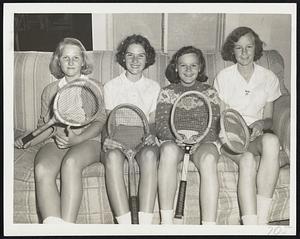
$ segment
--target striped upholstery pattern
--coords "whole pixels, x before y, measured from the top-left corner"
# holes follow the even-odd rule
[[[15,137],[36,127],[40,111],[40,98],[43,89],[47,84],[56,80],[49,72],[49,64],[52,52],[14,52],[14,119]],[[15,149],[14,156],[14,223],[38,223],[39,219],[36,206],[35,189],[33,167],[34,157],[40,146],[38,145],[25,150]],[[113,217],[106,192],[103,164],[96,163],[84,169],[82,178],[83,186],[83,198],[76,223],[101,223],[105,224],[114,223]],[[274,71],[280,79],[283,96],[275,102],[274,111],[274,122],[273,129],[279,137],[283,150],[279,153],[282,160],[288,161],[290,144],[289,139],[290,131],[290,96],[283,83],[284,67],[281,56],[275,51],[266,51],[258,63]],[[239,224],[239,211],[237,199],[237,190],[238,168],[230,159],[222,156],[218,164],[218,172],[220,187],[217,220],[218,224]],[[271,221],[289,219],[289,165],[281,168],[269,215]],[[201,219],[199,207],[199,191],[200,177],[196,168],[191,162],[189,166],[188,183],[184,224],[199,224]],[[114,52],[110,51],[94,51],[88,53],[94,63],[94,71],[90,77],[104,83],[121,73],[122,69],[119,65],[115,63]],[[164,70],[168,62],[168,56],[161,54],[157,54],[156,64],[146,70],[146,76],[159,82],[164,87],[167,83],[164,76]],[[231,64],[222,60],[220,53],[204,53],[207,66],[207,74],[211,84],[217,72]],[[159,208],[156,200],[154,223],[159,224]],[[180,177],[181,164],[178,164],[178,182]],[[127,167],[125,163],[123,172],[127,173]],[[56,182],[59,186],[59,177]],[[135,165],[137,173],[139,168]]]
[[[49,66],[52,54],[51,52],[15,52],[14,57],[14,128],[20,130],[32,130],[36,127],[40,112],[41,102],[41,95],[44,87],[48,84],[56,80],[50,73]],[[92,52],[88,52],[88,55],[94,63],[94,70],[90,77],[104,84],[109,80],[119,75],[123,70],[121,66],[115,62],[114,51],[94,51]],[[145,70],[145,76],[158,82],[162,86],[165,84],[164,79],[164,70],[169,58],[162,54],[157,54],[156,63]]]

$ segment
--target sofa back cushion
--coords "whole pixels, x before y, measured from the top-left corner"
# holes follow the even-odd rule
[[[14,109],[14,128],[20,130],[33,130],[36,126],[40,114],[41,100],[41,95],[44,87],[48,84],[56,80],[50,73],[49,66],[52,54],[51,52],[14,52],[14,101],[13,105]],[[115,60],[115,52],[111,51],[91,51],[87,53],[94,63],[94,70],[90,77],[95,79],[103,84],[117,76],[124,70]],[[284,67],[283,60],[279,53],[275,51],[266,51],[257,63],[271,70],[279,77],[281,84],[281,90],[283,94],[288,94],[284,84]],[[166,54],[158,53],[156,57],[156,63],[145,70],[146,77],[157,81],[162,87],[168,84],[168,81],[165,79],[164,72],[169,60]],[[217,73],[232,63],[223,61],[220,53],[207,53],[203,53],[207,64],[206,72],[211,85]]]

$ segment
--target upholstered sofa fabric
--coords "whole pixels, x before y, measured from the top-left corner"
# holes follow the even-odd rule
[[[40,111],[40,101],[42,90],[47,84],[56,80],[50,73],[48,67],[52,52],[14,52],[14,95],[13,100],[15,137],[36,127]],[[33,164],[35,155],[41,145],[37,145],[26,150],[14,149],[14,223],[39,223],[39,218],[36,203]],[[104,175],[104,166],[100,163],[94,163],[84,170],[82,175],[83,189],[83,198],[76,223],[94,223],[105,224],[114,223],[113,217],[107,196]],[[283,95],[274,104],[274,123],[273,130],[279,136],[282,148],[280,153],[281,161],[289,161],[290,144],[289,140],[290,130],[290,98],[289,93],[284,86],[284,66],[282,58],[276,51],[265,51],[263,57],[259,60],[258,64],[270,69],[277,75],[280,80],[281,91]],[[237,198],[238,167],[229,159],[222,156],[218,164],[218,172],[220,187],[217,221],[218,224],[239,224],[239,210]],[[271,221],[289,219],[289,164],[281,168],[269,215]],[[201,218],[199,206],[199,194],[200,176],[195,166],[191,162],[189,166],[188,183],[184,224],[200,224]],[[103,83],[120,74],[122,69],[115,61],[113,51],[94,51],[88,53],[94,62],[94,72],[89,76]],[[163,54],[157,54],[156,63],[146,70],[146,76],[159,82],[161,86],[167,85],[164,75],[164,70],[168,62],[168,56]],[[207,67],[206,72],[209,78],[209,83],[212,83],[218,71],[231,64],[222,60],[220,53],[214,53],[206,52],[205,56]],[[154,224],[159,224],[159,208],[156,200]],[[178,182],[180,177],[181,163],[178,167]],[[124,171],[127,175],[127,167],[125,163]],[[136,172],[138,175],[138,168],[136,164]],[[56,182],[59,186],[59,176]]]

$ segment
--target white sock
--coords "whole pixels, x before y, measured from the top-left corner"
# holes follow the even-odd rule
[[[48,217],[43,220],[43,224],[62,224],[66,223],[62,218],[51,216]]]
[[[139,219],[139,224],[152,224],[153,214],[154,213],[139,212],[138,211]]]
[[[271,207],[272,198],[268,198],[260,195],[257,195],[257,208],[258,224],[261,225],[267,225],[268,221],[269,213],[270,205]]]
[[[258,224],[257,215],[245,215],[241,217],[243,218],[242,219],[243,225],[256,225]]]
[[[202,221],[202,225],[216,225],[216,222]]]
[[[122,215],[118,217],[116,217],[116,219],[119,225],[120,224],[131,224],[131,212],[129,212],[127,213]]]
[[[173,211],[172,209],[170,210],[160,210],[161,218],[161,224],[173,224]]]

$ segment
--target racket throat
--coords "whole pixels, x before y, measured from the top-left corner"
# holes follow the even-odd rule
[[[184,153],[187,154],[191,154],[190,151],[193,145],[191,144],[186,144],[184,148]]]

